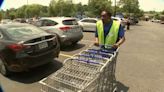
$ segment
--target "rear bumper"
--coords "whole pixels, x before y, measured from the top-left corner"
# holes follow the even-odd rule
[[[80,41],[83,37],[83,35],[79,35],[75,34],[75,35],[71,37],[65,36],[60,37],[61,45],[71,45],[72,43]]]
[[[58,45],[53,49],[48,51],[37,56],[29,56],[21,58],[18,58],[13,61],[12,62],[8,67],[8,70],[14,72],[20,72],[28,70],[31,68],[33,68],[46,64],[50,62],[52,62],[52,61],[56,56],[57,58],[60,52],[60,46]]]

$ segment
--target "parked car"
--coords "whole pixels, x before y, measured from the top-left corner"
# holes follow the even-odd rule
[[[162,21],[158,19],[153,19],[155,18],[151,19],[151,22],[160,23]]]
[[[3,24],[7,24],[12,22],[12,20],[8,19],[2,19],[0,23]]]
[[[96,31],[96,22],[99,20],[96,18],[84,18],[78,21],[78,22],[81,27],[82,27],[83,31]]]
[[[162,16],[161,19],[160,23],[163,24],[164,24],[164,16]]]
[[[10,74],[8,73],[11,72],[19,72],[45,64],[51,61],[56,57],[58,57],[60,50],[60,44],[59,44],[57,36],[55,35],[50,34],[41,29],[31,25],[22,23],[13,23],[9,24],[6,24],[0,25],[0,72],[4,75]]]
[[[161,24],[164,24],[164,21],[160,21]]]
[[[111,18],[114,20],[119,21],[123,27],[124,29],[125,27],[127,23],[127,22],[124,18],[114,17],[112,16]]]
[[[135,25],[135,24],[139,23],[139,22],[138,18],[134,17],[130,17],[130,23],[131,25]]]
[[[60,39],[61,46],[62,45],[70,45],[75,44],[83,38],[83,35],[82,30],[80,25],[78,25],[76,18],[62,17],[49,17],[45,18],[41,18],[37,21],[35,25],[43,29],[47,32],[52,34],[56,33]]]
[[[26,19],[24,18],[17,18],[13,20],[15,21],[13,22],[25,23],[26,23]]]

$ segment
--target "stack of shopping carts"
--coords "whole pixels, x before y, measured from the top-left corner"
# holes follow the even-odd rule
[[[115,69],[116,59],[118,52],[118,48],[116,51],[111,49],[105,50],[107,49],[101,49],[97,47],[93,47],[79,53],[75,55],[71,58],[65,60],[64,62],[64,66],[56,72],[48,77],[40,81],[41,87],[42,85],[41,90],[43,92],[112,92],[114,88],[114,86],[113,84],[115,80]]]

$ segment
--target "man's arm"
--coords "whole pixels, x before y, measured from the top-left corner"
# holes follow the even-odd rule
[[[125,36],[120,38],[119,38],[118,42],[113,45],[113,48],[118,48],[119,46],[125,42]]]
[[[122,25],[120,25],[118,36],[118,40],[117,43],[114,44],[113,47],[116,48],[123,44],[125,41],[125,31]]]
[[[95,28],[96,32],[95,30],[95,40],[94,45],[98,46],[99,45],[98,36],[97,28]]]

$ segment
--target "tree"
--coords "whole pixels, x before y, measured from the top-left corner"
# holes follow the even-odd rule
[[[30,5],[25,5],[17,9],[17,14],[16,12],[17,17],[21,18],[25,18],[26,16],[26,18],[33,17],[44,16],[44,15],[48,16],[46,15],[48,12],[48,7],[47,6],[43,6],[38,4],[34,4]]]
[[[77,3],[79,4],[75,4],[75,9],[78,14],[78,15],[82,15],[84,12],[84,11],[83,7],[81,3]]]
[[[3,17],[2,12],[1,10],[0,12],[0,21],[1,21]]]
[[[74,7],[74,3],[73,5],[72,1],[68,1],[60,0],[57,1],[53,0],[50,2],[49,9],[48,8],[50,16],[73,16],[74,14],[75,8]]]
[[[0,22],[4,17],[5,19],[5,11],[1,9],[0,12]]]
[[[93,15],[95,17],[99,15],[100,15],[101,11],[107,9],[105,10],[109,10],[112,11],[111,2],[110,0],[89,0],[88,4],[89,8],[89,10]]]
[[[122,7],[122,10],[127,13],[130,14],[131,14],[131,13],[135,15],[136,14],[139,12],[140,12],[139,5],[139,1],[137,0],[120,0],[119,2],[119,6]]]
[[[16,17],[23,18],[26,16],[26,12],[25,11],[28,6],[26,5],[23,6],[17,9],[17,12]]]
[[[137,17],[143,17],[144,15],[144,11],[142,10],[141,9],[137,15],[136,13]]]
[[[160,19],[160,17],[159,13],[156,13],[154,17],[156,19]]]
[[[48,6],[42,6],[41,9],[40,13],[40,17],[48,17],[49,16],[48,11]]]
[[[164,10],[160,13],[163,15],[164,15]]]
[[[17,9],[11,8],[12,9],[7,9],[6,12],[4,12],[3,18],[8,18],[12,20],[16,17],[16,13]]]
[[[156,14],[158,12],[154,11],[148,11],[148,13],[152,14]]]

